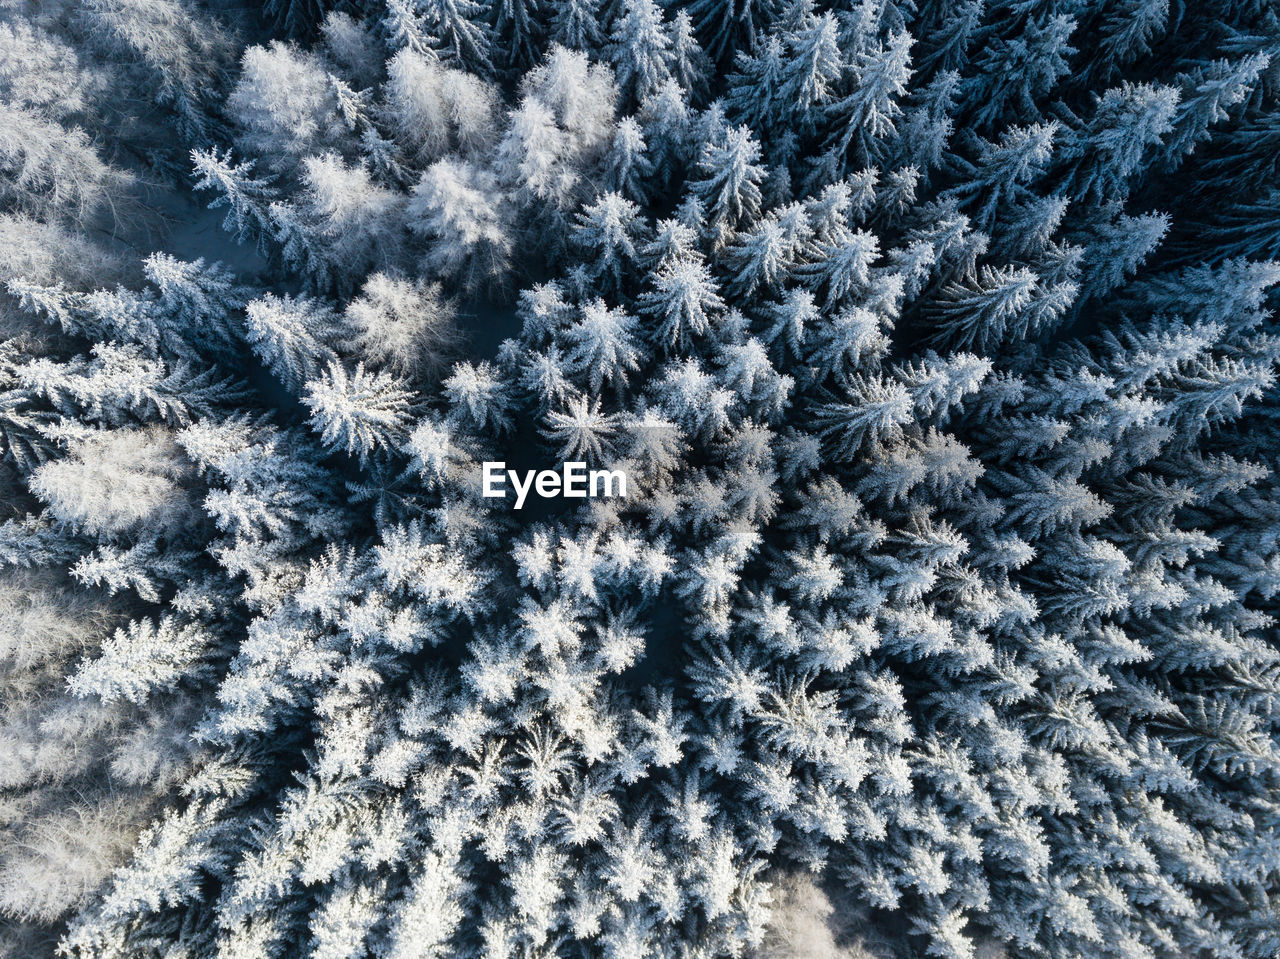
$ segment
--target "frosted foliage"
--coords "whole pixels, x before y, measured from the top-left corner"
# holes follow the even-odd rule
[[[12,573],[0,577],[0,658],[6,683],[22,684],[33,671],[46,666],[59,667],[93,641],[95,634],[107,619],[106,612],[89,596],[72,591],[55,591],[43,588],[38,575],[30,572]]]
[[[399,215],[405,204],[401,196],[378,185],[364,166],[348,166],[336,154],[326,153],[318,157],[308,157],[302,161],[300,176],[305,187],[304,204],[306,222],[303,228],[323,237],[328,247],[324,260],[328,269],[347,268],[359,265],[381,267],[397,261],[399,249]]]
[[[752,959],[883,959],[891,954],[883,942],[876,948],[865,942],[867,922],[865,914],[860,915],[857,907],[850,904],[834,905],[827,893],[808,876],[793,874],[781,878],[774,886],[774,900],[769,907],[770,916],[763,943],[751,951]]]
[[[86,97],[96,92],[92,85],[97,77],[81,73],[75,50],[68,44],[23,20],[0,24],[0,86],[6,100],[39,110],[54,118],[60,118],[77,112],[86,106]]]
[[[77,703],[62,692],[66,676],[79,658],[92,654],[121,616],[98,597],[59,581],[48,573],[21,572],[0,577],[0,778],[0,908],[6,917],[33,923],[53,923],[88,902],[118,863],[127,857],[155,793],[169,788],[180,773],[189,749],[182,731],[193,718],[190,710],[159,709],[143,722],[97,703]],[[22,955],[43,954],[33,945]],[[20,927],[9,933],[20,938]]]
[[[108,703],[122,698],[136,704],[143,703],[151,689],[171,687],[193,667],[207,641],[199,628],[179,627],[169,620],[162,621],[158,627],[145,620],[118,631],[103,644],[102,653],[96,660],[83,664],[68,681],[68,688],[78,696],[96,695]]]
[[[373,34],[361,23],[343,11],[331,11],[325,17],[321,25],[325,47],[332,58],[354,82],[356,88],[364,88],[376,82],[383,68],[379,47]]]
[[[407,408],[410,394],[398,387],[387,373],[367,373],[361,364],[350,374],[341,365],[331,364],[327,371],[308,385],[305,401],[324,441],[333,449],[343,449],[363,460],[376,449],[392,444],[408,422]]]
[[[439,283],[428,285],[375,273],[368,278],[359,296],[347,305],[346,314],[355,335],[355,349],[376,366],[385,366],[402,375],[417,376],[442,369],[448,352],[457,346],[458,334],[455,310],[450,302],[446,301]]]
[[[385,88],[389,107],[396,117],[398,134],[421,161],[428,162],[454,150],[479,158],[496,138],[499,105],[496,91],[477,78],[405,48],[387,63],[388,78]]]
[[[6,215],[0,217],[0,276],[6,281],[20,277],[36,283],[50,283],[58,280],[72,287],[91,287],[105,277],[124,278],[128,269],[121,258],[84,237],[53,224],[43,223],[26,217]]]
[[[1280,64],[1274,3],[1146,0],[377,0],[83,0],[0,0],[0,954],[63,959],[1272,959],[1280,954],[1280,381]]]
[[[84,131],[76,127],[66,127],[48,119],[38,110],[3,101],[0,105],[0,195],[10,207],[43,219],[66,219],[81,225],[97,214],[105,204],[121,198],[134,177],[113,168],[101,159]]]
[[[44,501],[55,518],[91,534],[136,532],[152,528],[181,525],[194,505],[183,484],[192,470],[168,430],[153,428],[148,429],[89,432],[69,442],[67,456],[41,466],[30,478],[31,490]]]
[[[617,93],[615,81],[608,70],[584,54],[553,46],[546,55],[545,62],[527,73],[520,86],[523,97],[537,99],[551,111],[556,122],[568,134],[570,150],[574,156],[588,159],[602,151],[611,137],[616,108]]]
[[[103,799],[100,805],[23,823],[23,852],[15,850],[0,861],[0,909],[9,915],[48,922],[87,902],[108,876],[113,865],[125,857],[133,843],[138,827],[131,819],[137,812],[128,802]]]
[[[325,72],[317,57],[289,45],[275,42],[266,47],[253,46],[244,53],[239,80],[227,100],[227,107],[237,119],[242,128],[241,141],[250,152],[264,156],[268,166],[278,170],[290,170],[309,153],[336,143],[341,131],[340,119]]]
[[[500,280],[506,275],[513,246],[496,180],[489,172],[469,164],[446,159],[438,161],[423,172],[406,209],[409,228],[435,240],[427,255],[430,266],[444,276],[458,280],[464,289],[475,290],[482,282]]]

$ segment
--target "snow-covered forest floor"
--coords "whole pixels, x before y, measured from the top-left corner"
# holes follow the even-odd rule
[[[1272,959],[1280,954],[1280,395],[1280,9],[1260,0],[0,0],[0,956],[78,959]],[[627,476],[626,497],[499,499],[484,496],[483,463],[525,472],[576,462]]]

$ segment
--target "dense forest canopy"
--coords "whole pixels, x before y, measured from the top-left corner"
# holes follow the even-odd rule
[[[0,954],[38,959],[835,959],[944,957],[1272,959],[1280,953],[1280,428],[1275,310],[1280,289],[1280,7],[1256,0],[0,0]],[[570,460],[626,473],[628,496],[528,503],[484,497],[482,464],[551,470]]]

